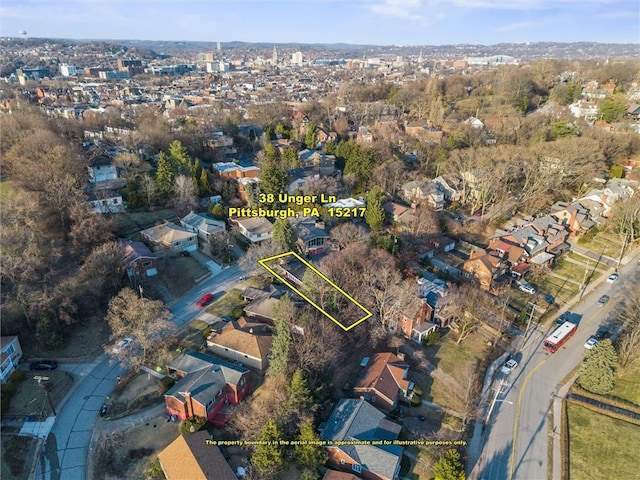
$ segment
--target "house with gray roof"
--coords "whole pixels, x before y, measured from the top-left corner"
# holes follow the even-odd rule
[[[389,444],[398,439],[401,430],[401,426],[387,419],[384,413],[380,411],[363,399],[342,399],[336,406],[327,422],[320,427],[320,438],[327,442],[326,448],[331,466],[346,472],[352,472],[364,478],[369,478],[385,480],[396,480],[399,476],[400,466],[403,453],[403,447],[399,445],[385,445],[372,443],[387,440]],[[348,442],[348,444],[331,444],[332,441],[337,442]]]
[[[180,222],[181,226],[192,232],[197,234],[199,239],[205,242],[208,242],[209,238],[214,235],[225,231],[226,229],[224,221],[217,220],[209,216],[191,211],[191,212],[181,219]]]
[[[168,376],[176,377],[176,383],[164,394],[166,408],[168,413],[176,416],[181,420],[195,416],[205,418],[210,423],[217,426],[224,426],[228,420],[230,413],[229,409],[238,404],[250,391],[249,370],[239,364],[226,361],[198,352],[184,352],[166,366]]]

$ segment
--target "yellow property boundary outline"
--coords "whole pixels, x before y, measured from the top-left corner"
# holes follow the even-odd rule
[[[290,251],[288,252],[265,258],[258,261],[265,269],[281,281],[291,289],[328,318],[341,327],[344,331],[348,331],[374,315],[351,296],[345,292],[321,272],[295,252]],[[286,279],[284,278],[267,265],[266,262],[285,257],[292,255],[317,274],[324,280],[341,293],[350,301],[366,313],[364,316],[351,325],[346,327],[331,315],[324,310],[313,301],[300,291]]]

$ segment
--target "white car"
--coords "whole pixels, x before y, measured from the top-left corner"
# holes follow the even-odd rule
[[[590,350],[600,341],[594,336],[590,336],[589,338],[584,345],[584,348]]]
[[[501,371],[504,375],[507,375],[511,373],[518,365],[517,361],[513,359],[510,359],[502,366]]]
[[[607,278],[607,283],[613,283],[618,279],[619,275],[616,273],[612,274]]]
[[[116,354],[127,348],[133,341],[134,340],[128,337],[125,337],[117,343],[115,347],[112,349],[112,353]]]
[[[523,284],[519,286],[519,290],[532,295],[536,293],[536,291],[534,287],[528,284]]]

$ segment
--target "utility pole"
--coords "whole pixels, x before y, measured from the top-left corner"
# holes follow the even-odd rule
[[[51,409],[52,410],[53,416],[57,416],[54,406],[50,398],[48,390],[43,382],[49,380],[49,377],[41,376],[37,375],[39,376],[34,376],[33,379],[37,381],[40,386],[42,387]]]
[[[530,303],[529,304],[531,308],[529,315],[523,338],[520,347],[521,349],[527,339],[528,333],[532,319],[535,308],[535,304]]]

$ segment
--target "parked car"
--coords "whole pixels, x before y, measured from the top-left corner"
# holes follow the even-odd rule
[[[207,293],[202,296],[195,304],[199,307],[204,307],[213,301],[214,297],[214,293]]]
[[[553,295],[549,294],[545,294],[544,298],[547,303],[552,305],[553,304],[555,303],[555,298]]]
[[[596,338],[600,340],[607,338],[609,335],[609,328],[603,325],[598,328],[598,329],[595,335]]]
[[[614,283],[619,277],[620,276],[616,273],[612,273],[607,279],[607,283]]]
[[[518,365],[517,361],[513,359],[510,359],[502,366],[501,371],[504,375],[507,375],[511,373]]]
[[[610,299],[611,298],[607,295],[604,295],[598,300],[597,304],[598,306],[602,306],[607,303]]]
[[[58,365],[56,361],[50,360],[41,360],[43,361],[34,362],[30,363],[30,367],[29,365],[30,370],[46,370],[50,371],[56,369]]]
[[[519,286],[519,290],[532,295],[536,293],[536,291],[534,287],[528,284],[523,284]]]
[[[596,337],[592,335],[589,338],[584,345],[584,349],[585,348],[589,350],[593,348],[599,341]]]
[[[112,353],[116,354],[127,348],[133,341],[134,340],[128,337],[125,337],[117,343],[115,347],[112,349]]]

